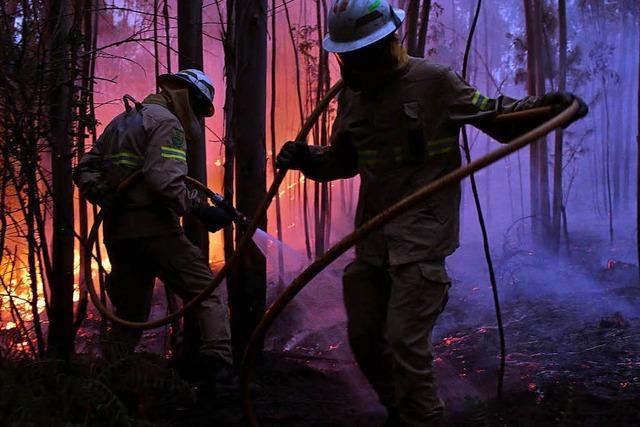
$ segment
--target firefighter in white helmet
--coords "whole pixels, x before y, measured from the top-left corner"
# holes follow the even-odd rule
[[[105,207],[104,238],[112,268],[105,286],[118,316],[131,321],[146,322],[150,311],[155,280],[159,277],[165,285],[185,300],[192,299],[211,283],[214,277],[202,252],[187,239],[180,223],[180,216],[191,213],[200,219],[210,232],[216,232],[234,219],[223,209],[208,205],[205,197],[186,187],[184,178],[187,174],[187,144],[201,144],[200,118],[213,116],[214,88],[209,78],[200,70],[188,69],[174,74],[161,75],[158,80],[159,92],[150,95],[112,120],[90,151],[83,156],[74,172],[74,179],[81,192],[89,201]],[[209,387],[219,378],[230,379],[232,363],[227,309],[215,293],[195,307],[200,336],[200,353],[196,360],[198,374]],[[132,353],[143,332],[114,325],[104,347],[109,357],[119,357]],[[118,185],[136,170],[142,170],[142,177],[123,194],[117,194]]]
[[[356,220],[358,226],[409,194],[459,167],[461,162],[458,138],[460,127],[468,121],[501,142],[509,141],[547,118],[496,126],[485,120],[499,114],[552,104],[569,105],[575,97],[564,92],[516,100],[504,96],[489,98],[470,86],[450,69],[424,59],[409,57],[401,46],[395,33],[405,18],[404,11],[394,8],[385,0],[338,0],[333,3],[328,16],[329,34],[324,38],[323,48],[337,54],[347,88],[339,95],[337,115],[328,147],[308,146],[302,141],[286,142],[277,158],[277,167],[301,170],[308,178],[324,182],[359,175],[361,183]],[[346,268],[343,279],[349,341],[357,362],[389,412],[388,425],[429,426],[442,422],[444,405],[438,394],[434,374],[431,335],[436,320],[446,304],[450,280],[445,269],[445,259],[458,247],[460,187],[455,185],[443,190],[371,234],[356,246],[356,260]],[[589,110],[580,100],[582,117]]]

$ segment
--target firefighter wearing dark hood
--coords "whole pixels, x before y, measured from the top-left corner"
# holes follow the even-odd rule
[[[415,191],[461,166],[458,136],[461,126],[469,121],[499,142],[507,142],[545,121],[548,117],[497,125],[488,120],[496,115],[550,105],[566,108],[575,98],[581,103],[580,118],[588,112],[586,105],[571,93],[556,93],[516,100],[503,96],[494,99],[486,96],[468,84],[449,68],[420,58],[409,57],[401,46],[395,33],[404,20],[405,11],[391,7],[386,0],[340,0],[333,3],[328,16],[329,32],[322,47],[337,54],[346,88],[340,94],[329,147],[309,146],[303,141],[287,142],[277,157],[278,168],[301,170],[310,179],[323,182],[360,176],[361,183],[356,218],[356,227]],[[356,258],[345,270],[343,279],[344,299],[348,320],[348,338],[356,361],[389,413],[388,425],[427,426],[440,424],[445,406],[438,395],[433,366],[432,331],[439,314],[445,309],[450,282],[444,261],[459,245],[460,185],[455,185],[443,190],[371,234],[356,246]]]
[[[174,74],[165,74],[158,78],[159,93],[150,95],[112,120],[89,152],[83,156],[74,173],[74,179],[82,194],[91,202],[105,208],[104,238],[111,266],[106,285],[108,295],[115,308],[116,315],[127,320],[141,322],[146,321],[150,312],[155,281],[158,277],[170,289],[186,301],[192,299],[210,284],[214,277],[202,252],[186,238],[180,222],[181,216],[191,213],[201,220],[210,233],[217,231],[230,223],[233,219],[225,210],[209,205],[203,195],[186,187],[184,178],[187,174],[187,144],[201,144],[199,119],[213,115],[214,88],[208,77],[201,70],[187,69]],[[215,292],[194,308],[200,334],[199,362],[203,379],[213,381],[230,373],[232,361],[227,310]],[[121,357],[131,353],[139,341],[143,331],[114,324],[104,346],[108,357]],[[122,194],[118,192],[118,186],[136,170],[142,170],[142,177]]]

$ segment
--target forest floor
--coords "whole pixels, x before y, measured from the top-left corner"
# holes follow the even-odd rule
[[[499,363],[498,339],[489,288],[479,273],[457,268],[478,255],[463,249],[454,261],[451,299],[434,333],[436,364],[442,397],[447,404],[447,425],[528,426],[640,426],[640,289],[637,266],[619,261],[624,250],[610,245],[604,252],[593,249],[605,246],[593,237],[585,236],[572,243],[571,252],[562,262],[545,255],[506,248],[497,263],[505,323],[507,350],[504,398],[500,404],[494,397]],[[49,425],[230,426],[242,425],[240,400],[232,394],[194,405],[192,389],[166,367],[166,360],[157,355],[143,353],[133,359],[109,365],[94,357],[80,355],[69,367],[51,362],[25,362],[0,365],[0,426]],[[376,426],[383,423],[386,415],[354,363],[346,342],[344,317],[327,315],[328,322],[300,317],[300,307],[291,310],[277,325],[253,381],[252,393],[256,411],[262,426]],[[309,296],[321,301],[322,293]],[[321,326],[305,328],[314,321]],[[326,310],[338,310],[333,303]],[[290,324],[304,325],[296,329]]]

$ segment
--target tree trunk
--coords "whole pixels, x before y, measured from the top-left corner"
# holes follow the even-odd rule
[[[276,152],[277,148],[276,141],[276,111],[277,89],[277,29],[276,25],[277,15],[275,12],[276,8],[276,0],[272,0],[271,39],[272,39],[271,50],[271,94],[270,117],[271,163],[274,178],[276,174]],[[283,241],[283,237],[280,194],[278,193],[275,198],[276,233],[278,240]],[[278,258],[277,262],[278,282],[278,288],[284,285],[283,281],[284,275],[284,256],[282,246],[278,244]]]
[[[636,236],[638,248],[638,266],[640,272],[640,43],[639,45],[639,57],[638,80],[639,84],[638,89],[638,108],[637,115],[638,113],[637,126],[638,126],[636,139],[637,141],[637,151],[636,180],[636,197],[637,219],[637,224],[636,228],[637,236]]]
[[[51,156],[53,200],[52,263],[51,301],[49,314],[48,353],[54,357],[67,358],[73,349],[74,236],[73,232],[74,216],[73,185],[72,181],[71,116],[73,83],[71,75],[69,43],[72,13],[70,0],[52,0],[47,11],[47,30],[49,43],[49,62],[50,66],[48,102],[49,106],[49,141],[51,148]]]
[[[406,13],[406,33],[405,35],[407,51],[411,56],[419,56],[418,47],[418,20],[420,12],[419,8],[420,4],[420,0],[409,0]]]
[[[524,5],[526,28],[527,58],[527,91],[529,95],[536,95],[536,81],[535,74],[536,70],[535,49],[535,40],[534,19],[532,11],[531,0],[524,0]],[[537,143],[532,143],[529,147],[529,153],[530,157],[529,161],[530,202],[530,209],[532,220],[532,231],[535,241],[539,233],[539,208],[539,197],[537,184],[539,168],[538,150],[536,149]]]
[[[266,192],[265,112],[266,108],[266,61],[267,55],[266,42],[267,0],[255,0],[237,5],[235,13],[236,74],[236,90],[232,121],[232,133],[235,145],[236,163],[236,197],[238,209],[250,215],[257,210]],[[266,261],[256,246],[252,246],[243,255],[234,272],[230,285],[229,300],[231,308],[231,320],[232,340],[236,359],[241,358],[251,334],[264,312],[266,299]],[[266,217],[259,218],[261,228],[266,229]]]
[[[90,81],[92,77],[90,73],[91,69],[91,55],[84,54],[80,62],[81,66],[80,80],[81,84],[80,100],[78,108],[77,153],[78,162],[85,152],[86,133],[89,120],[88,111]],[[82,282],[87,272],[91,270],[91,258],[86,256],[84,250],[79,251],[80,266],[78,278],[80,296],[74,326],[74,340],[77,333],[86,317],[88,305],[88,292]],[[94,8],[92,0],[85,0],[81,16],[78,9],[76,13],[78,26],[80,15],[83,19],[82,42],[83,52],[89,52],[93,43],[91,39],[93,35],[93,20]],[[78,194],[79,237],[83,242],[87,240],[88,232],[88,204],[82,195]]]
[[[232,201],[234,197],[234,142],[231,130],[234,104],[236,66],[235,51],[235,0],[228,0],[226,7],[226,20],[227,24],[223,34],[223,44],[225,59],[225,78],[226,84],[225,89],[224,120],[224,155],[225,161],[224,166],[223,189],[225,199]],[[234,238],[233,225],[224,228],[223,240],[225,260],[227,263],[233,254],[234,250]],[[220,19],[222,22],[222,15]]]
[[[552,250],[557,254],[559,250],[561,231],[561,220],[563,196],[563,129],[558,129],[555,136],[554,157],[553,202],[552,215],[552,228],[551,232],[552,240]],[[558,0],[559,36],[559,62],[558,91],[563,93],[566,89],[567,71],[567,33],[566,10],[566,0]]]
[[[420,16],[418,36],[417,49],[416,54],[420,57],[424,57],[426,46],[429,23],[429,19],[432,0],[422,0],[422,6]]]
[[[532,221],[532,232],[534,242],[538,245],[545,244],[545,235],[548,231],[549,211],[548,188],[548,173],[546,139],[542,139],[531,144],[530,149],[530,206]],[[524,0],[527,41],[528,94],[538,96],[544,94],[544,79],[542,63],[542,40],[543,36],[540,5],[538,1]]]
[[[178,48],[179,56],[178,65],[179,69],[193,68],[203,70],[202,8],[202,0],[192,0],[188,1],[178,1]],[[205,122],[201,121],[201,141],[189,141],[187,149],[187,162],[190,176],[205,184],[207,183],[206,166],[206,153],[204,127]],[[187,216],[184,221],[185,233],[193,243],[200,248],[207,259],[209,259],[208,233],[200,221],[191,216]]]
[[[538,185],[540,219],[542,228],[541,233],[542,244],[546,245],[549,240],[548,238],[550,226],[549,178],[548,165],[548,153],[547,138],[543,136],[537,144],[539,162]],[[544,53],[547,48],[547,44],[543,28],[543,18],[541,1],[534,1],[535,27],[536,34],[534,39],[536,43],[536,52],[535,56],[536,62],[536,96],[542,96],[545,91],[545,80]]]
[[[178,69],[185,69],[193,68],[203,70],[202,4],[202,0],[178,1]],[[187,161],[189,176],[205,184],[207,183],[205,134],[204,129],[204,121],[200,120],[201,136],[199,141],[188,141],[187,148]],[[206,260],[209,260],[209,243],[208,232],[202,223],[191,215],[186,215],[183,221],[186,236],[201,250]],[[199,329],[197,321],[193,314],[189,313],[184,319],[184,336],[183,349],[185,356],[190,357],[196,353],[199,346]]]

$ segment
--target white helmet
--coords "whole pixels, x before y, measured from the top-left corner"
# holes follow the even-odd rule
[[[329,32],[323,40],[323,48],[329,52],[342,53],[357,50],[381,40],[398,29],[405,18],[404,10],[392,7],[387,0],[335,0],[328,16],[328,24]]]
[[[205,108],[203,114],[206,118],[212,116],[214,111],[213,102],[215,90],[211,81],[205,73],[197,69],[185,69],[173,74],[163,74],[158,77],[158,84],[162,84],[163,82],[176,81],[186,82],[194,92],[195,100],[196,103]]]

